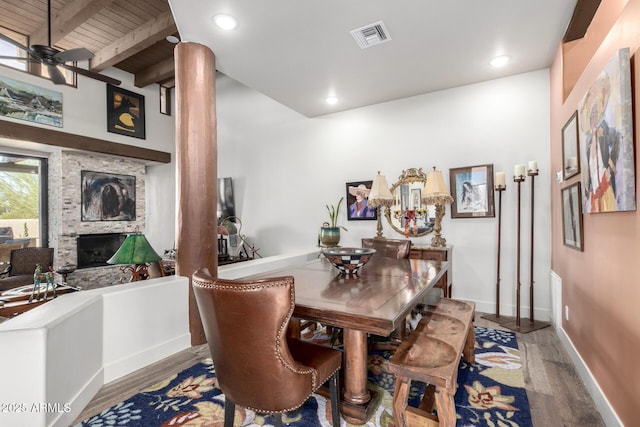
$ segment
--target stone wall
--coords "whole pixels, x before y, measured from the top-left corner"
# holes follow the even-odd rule
[[[137,230],[144,231],[145,223],[145,163],[131,159],[71,151],[62,151],[52,155],[49,159],[49,208],[49,246],[55,248],[54,266],[59,267],[66,263],[77,265],[76,238],[81,234],[114,233],[131,233]],[[81,188],[81,174],[83,170],[135,176],[136,180],[135,200],[136,216],[134,221],[82,221],[81,216],[82,193]],[[120,283],[123,276],[118,266],[106,266],[77,270],[68,276],[68,284],[85,289],[92,289]]]

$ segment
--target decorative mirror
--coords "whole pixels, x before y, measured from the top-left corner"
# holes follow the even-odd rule
[[[423,236],[432,232],[435,220],[435,206],[431,205],[427,206],[422,201],[422,194],[426,181],[427,177],[421,168],[410,168],[402,172],[397,182],[392,185],[390,190],[395,199],[395,203],[386,210],[385,215],[390,226],[397,232],[403,235],[407,238]]]

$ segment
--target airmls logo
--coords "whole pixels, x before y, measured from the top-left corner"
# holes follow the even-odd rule
[[[57,403],[33,403],[31,407],[31,412],[36,412],[57,413],[67,413],[71,411],[71,403],[61,403],[55,402]]]

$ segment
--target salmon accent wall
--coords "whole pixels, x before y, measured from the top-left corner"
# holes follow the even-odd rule
[[[611,0],[607,1],[603,1],[597,11],[592,24],[583,38],[577,40],[562,44],[562,54],[564,66],[562,71],[563,91],[563,99],[565,99],[571,92],[591,58],[597,50],[619,16],[629,0]]]
[[[584,234],[584,253],[563,246],[561,200],[561,189],[578,181],[579,175],[559,184],[555,179],[555,172],[562,169],[562,152],[561,129],[600,72],[619,49],[629,47],[631,54],[636,182],[636,195],[640,187],[640,172],[638,168],[640,153],[637,143],[640,119],[637,103],[640,98],[638,51],[640,44],[640,0],[629,0],[621,10],[621,0],[603,0],[587,34],[603,34],[600,45],[580,48],[574,43],[569,52],[561,46],[551,67],[551,109],[550,161],[554,177],[551,181],[552,207],[552,268],[562,279],[563,328],[619,418],[624,425],[634,425],[637,421],[638,408],[640,404],[640,364],[637,359],[640,352],[640,217],[639,211],[592,214],[583,214]],[[575,77],[575,84],[570,92],[565,90],[565,83]],[[564,318],[564,306],[569,306],[569,321]],[[594,40],[585,40],[586,45]]]

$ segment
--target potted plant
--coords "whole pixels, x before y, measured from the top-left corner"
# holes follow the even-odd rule
[[[348,231],[345,227],[336,225],[341,205],[345,197],[341,197],[337,205],[326,205],[330,220],[330,222],[325,222],[320,230],[319,236],[320,246],[329,247],[334,246],[338,246],[340,239],[340,229]]]

